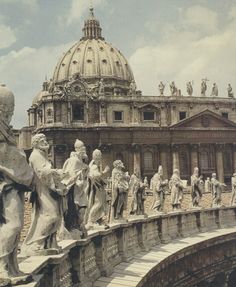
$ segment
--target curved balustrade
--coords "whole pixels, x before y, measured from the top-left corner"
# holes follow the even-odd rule
[[[50,256],[35,256],[24,259],[20,258],[20,267],[22,271],[34,273],[35,282],[20,286],[27,287],[65,287],[78,286],[83,287],[96,286],[141,286],[145,287],[160,286],[186,286],[184,285],[165,285],[157,285],[154,275],[157,274],[161,275],[160,270],[162,270],[164,278],[169,278],[164,276],[171,265],[179,256],[185,258],[190,249],[191,242],[183,240],[195,234],[204,242],[204,247],[206,251],[214,244],[216,238],[228,235],[231,241],[234,240],[234,244],[229,246],[236,246],[236,227],[234,228],[236,221],[236,207],[227,207],[218,209],[212,209],[195,210],[151,216],[147,218],[129,220],[128,223],[112,225],[109,230],[96,231],[90,232],[89,238],[77,241],[71,240],[62,241],[61,246],[63,250],[61,254]],[[135,275],[136,280],[124,282],[125,277],[121,280],[117,280],[112,283],[110,278],[116,279],[116,273],[121,274],[121,270],[130,264],[135,263],[136,260],[146,262],[144,267],[140,268],[146,272],[140,272],[140,276]],[[178,252],[171,257],[167,256],[160,267],[157,259],[154,265],[141,258],[151,249],[161,256],[163,245]],[[190,261],[188,273],[191,272],[191,264],[195,265]],[[194,243],[199,244],[201,240]],[[151,285],[152,279],[155,282]],[[224,242],[220,238],[219,242]],[[231,263],[231,268],[235,265]],[[186,246],[182,243],[187,242]],[[182,252],[185,247],[186,251]],[[151,269],[155,270],[150,273]]]

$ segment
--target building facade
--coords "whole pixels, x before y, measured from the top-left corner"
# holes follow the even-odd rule
[[[89,17],[85,22],[81,40],[64,53],[57,65],[52,79],[43,83],[42,91],[34,99],[32,105],[28,111],[29,121],[29,126],[22,129],[19,138],[19,145],[29,153],[31,148],[30,142],[32,133],[45,133],[51,145],[51,158],[56,167],[61,167],[72,151],[74,143],[77,138],[85,142],[90,156],[94,148],[100,148],[104,155],[104,164],[110,164],[117,159],[121,159],[131,174],[137,167],[143,176],[150,178],[161,163],[166,177],[170,177],[174,168],[180,168],[181,178],[188,179],[197,165],[204,177],[210,176],[212,172],[217,172],[219,179],[228,182],[236,168],[236,101],[233,97],[232,91],[228,93],[228,98],[213,92],[211,97],[206,97],[204,89],[198,94],[188,91],[188,96],[183,96],[173,83],[169,90],[159,86],[156,96],[146,96],[137,90],[135,80],[131,69],[125,57],[102,37],[102,29],[91,8]]]

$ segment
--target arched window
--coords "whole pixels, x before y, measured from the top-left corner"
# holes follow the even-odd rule
[[[145,152],[144,153],[144,169],[147,170],[152,170],[153,168],[153,156],[152,152],[148,151],[147,151]]]

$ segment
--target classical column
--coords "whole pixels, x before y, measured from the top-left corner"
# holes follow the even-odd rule
[[[172,145],[172,162],[173,170],[176,169],[180,169],[179,160],[179,154],[178,149],[179,151],[179,145]]]
[[[191,173],[192,175],[195,167],[199,167],[198,156],[198,146],[199,145],[193,144],[189,147],[191,147]]]
[[[163,170],[163,176],[166,180],[168,177],[168,153],[167,155],[168,150],[168,146],[166,145],[160,145],[160,160]]]
[[[236,170],[236,143],[233,143],[233,167],[234,169],[233,171],[235,174]]]
[[[223,153],[224,145],[220,144],[217,144],[216,147],[216,163],[217,175],[220,182],[224,182],[224,168],[223,157]]]
[[[141,175],[141,155],[140,146],[136,145],[133,145],[133,171],[138,170]]]

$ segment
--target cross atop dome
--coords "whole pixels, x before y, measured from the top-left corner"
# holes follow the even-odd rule
[[[85,19],[83,31],[84,35],[82,39],[100,39],[104,40],[101,33],[102,31],[102,27],[101,29],[99,21],[95,18],[94,13],[94,9],[91,0],[90,5],[90,9],[89,7],[90,13],[89,17],[86,21]]]

